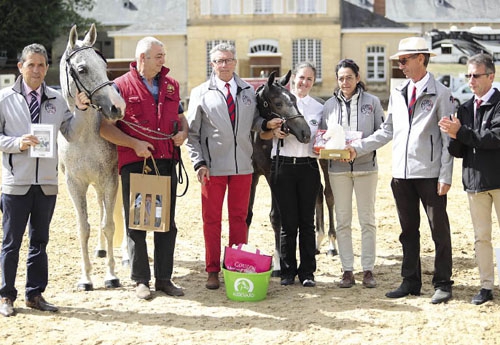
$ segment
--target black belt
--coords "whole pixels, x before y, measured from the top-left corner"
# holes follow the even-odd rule
[[[278,160],[279,165],[280,164],[308,164],[312,162],[316,162],[317,160],[316,158],[308,157],[297,157],[279,156],[278,159],[275,155],[273,158],[273,162],[277,162],[275,161]]]

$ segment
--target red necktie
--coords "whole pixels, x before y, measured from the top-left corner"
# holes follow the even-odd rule
[[[484,100],[478,99],[476,99],[475,101],[475,105],[476,104],[474,117],[475,123],[474,122],[475,127],[479,127],[480,125],[480,121],[479,116],[480,118],[479,109],[480,107],[483,101]]]
[[[231,93],[230,88],[230,84],[226,82],[225,87],[227,88],[226,101],[228,109],[229,116],[233,127],[234,129],[235,121],[235,105],[234,100]]]
[[[416,101],[416,88],[414,85],[412,95],[408,106],[409,116],[411,117],[413,114]]]

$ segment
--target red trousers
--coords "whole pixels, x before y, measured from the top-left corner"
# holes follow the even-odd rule
[[[227,201],[229,225],[229,247],[234,244],[247,243],[247,234],[248,230],[246,222],[252,178],[251,174],[245,175],[211,176],[209,181],[205,179],[205,185],[202,185],[202,214],[205,245],[206,272],[219,272],[221,269],[221,231],[222,209],[227,188]]]

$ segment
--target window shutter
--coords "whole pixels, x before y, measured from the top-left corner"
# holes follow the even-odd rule
[[[272,13],[275,14],[282,14],[283,12],[283,0],[273,0],[273,4]]]
[[[241,0],[230,0],[230,14],[233,15],[237,15],[241,14],[240,1]],[[218,0],[214,0],[216,1]]]
[[[203,15],[209,15],[211,14],[210,7],[210,0],[200,0],[200,14]]]
[[[320,13],[323,14],[327,12],[326,4],[326,0],[316,0],[316,13]]]
[[[243,8],[244,14],[253,14],[254,12],[254,0],[243,0],[243,2],[244,10]]]

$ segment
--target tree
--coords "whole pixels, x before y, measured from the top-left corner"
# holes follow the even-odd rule
[[[44,45],[50,54],[52,46],[52,42],[63,33],[68,31],[73,24],[89,26],[87,25],[94,20],[82,18],[76,11],[87,9],[85,10],[91,10],[94,4],[94,0],[45,0],[41,1],[25,0],[0,0],[0,50],[6,50],[8,59],[17,59],[17,54],[20,53],[23,47],[31,43],[39,43]]]

